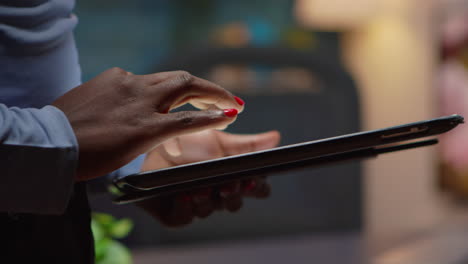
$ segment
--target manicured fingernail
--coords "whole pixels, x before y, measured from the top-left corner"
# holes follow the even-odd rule
[[[234,98],[239,105],[243,106],[245,103],[242,99],[236,96],[234,96]]]
[[[230,117],[234,117],[238,114],[238,110],[236,109],[225,109],[224,112],[225,116]]]
[[[255,188],[257,185],[255,181],[250,181],[245,185],[244,190],[246,191],[250,191],[254,189],[255,189]]]

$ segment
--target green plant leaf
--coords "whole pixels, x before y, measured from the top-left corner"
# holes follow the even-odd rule
[[[117,187],[113,185],[109,185],[108,187],[108,191],[113,195],[118,196],[123,194],[124,193],[120,191]]]
[[[120,243],[116,241],[111,241],[107,246],[103,258],[98,261],[96,261],[96,264],[130,264],[132,263],[132,259],[130,253],[131,252]]]
[[[103,238],[95,243],[95,254],[96,264],[99,264],[101,260],[105,258],[107,253],[108,253],[108,249],[109,247],[114,241],[108,238]]]
[[[93,219],[94,219],[100,224],[104,225],[108,225],[112,224],[115,220],[116,219],[112,216],[108,214],[102,213],[93,213],[92,215]]]
[[[103,236],[111,236],[111,231],[113,226],[116,221],[116,219],[112,216],[108,214],[102,213],[93,213],[92,218],[95,222],[100,228],[103,234]]]
[[[93,236],[95,243],[96,243],[104,238],[104,232],[102,229],[101,225],[94,219],[92,219],[91,222],[91,227]]]
[[[132,220],[126,218],[118,220],[109,214],[99,213],[93,213],[92,215],[91,226],[95,243],[95,258],[96,264],[128,264],[132,263],[130,251],[123,245],[117,241],[113,240],[113,238],[122,238],[128,235],[133,226]]]
[[[115,238],[122,238],[128,235],[128,234],[131,230],[133,228],[133,224],[131,220],[129,219],[122,219],[115,222],[114,223],[109,231],[110,235]]]

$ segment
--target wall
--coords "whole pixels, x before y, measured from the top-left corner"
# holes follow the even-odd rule
[[[435,9],[431,0],[381,0],[369,1],[365,0],[353,1],[353,6],[363,6],[363,9],[349,9],[344,0],[334,0],[332,5],[328,0],[298,1],[302,7],[298,9],[299,17],[311,26],[345,31],[343,39],[344,56],[360,87],[364,129],[375,129],[406,122],[416,121],[435,117],[435,108],[433,94],[433,76],[437,59],[437,51],[433,13]],[[365,212],[366,230],[370,247],[372,253],[378,253],[418,233],[435,227],[449,215],[449,208],[435,186],[436,174],[436,148],[429,148],[386,155],[365,163]],[[313,14],[313,19],[308,19],[307,12],[301,11],[308,8]],[[356,11],[355,18],[349,13]]]

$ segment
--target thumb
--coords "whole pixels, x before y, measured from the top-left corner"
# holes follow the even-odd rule
[[[259,134],[241,135],[237,135],[224,132],[220,131],[216,131],[217,138],[224,151],[226,156],[239,154],[256,151],[263,150],[275,147],[279,144],[280,140],[280,133],[277,131],[271,131]]]
[[[225,127],[235,121],[238,113],[236,109],[231,109],[221,110],[218,109],[214,110],[190,111],[184,111],[166,114],[163,115],[164,117],[161,124],[167,137],[173,137],[185,134],[199,132],[208,129],[216,129],[221,127]]]

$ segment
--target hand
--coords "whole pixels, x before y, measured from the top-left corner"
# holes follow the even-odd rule
[[[205,218],[215,211],[225,209],[232,212],[240,210],[243,196],[259,198],[267,197],[270,192],[270,188],[263,177],[256,177],[252,179],[234,182],[211,188],[206,188],[169,196],[152,198],[138,203],[138,205],[147,211],[165,225],[171,227],[178,227],[191,223],[195,217]],[[152,170],[173,166],[232,155],[272,148],[278,144],[280,139],[279,133],[275,131],[253,135],[236,135],[214,130],[207,130],[198,133],[181,136],[163,143],[148,154],[142,168],[143,171]]]
[[[118,68],[114,68],[104,72],[95,78],[75,88],[56,100],[53,104],[64,112],[70,122],[78,141],[79,147],[79,162],[76,176],[77,180],[88,180],[108,173],[121,167],[140,155],[149,151],[162,142],[169,138],[210,128],[222,128],[235,121],[238,112],[243,110],[243,102],[224,89],[208,81],[192,76],[185,72],[165,72],[146,75],[135,75]],[[190,103],[203,111],[190,111],[171,113],[169,111],[186,103]]]

